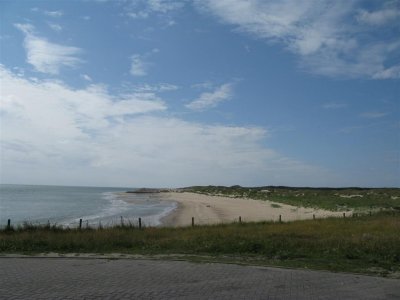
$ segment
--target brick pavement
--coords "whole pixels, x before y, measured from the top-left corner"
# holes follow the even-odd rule
[[[400,280],[357,275],[303,270],[298,270],[210,263],[193,263],[182,261],[139,260],[129,259],[110,260],[106,259],[57,258],[0,258],[0,299],[400,299]]]

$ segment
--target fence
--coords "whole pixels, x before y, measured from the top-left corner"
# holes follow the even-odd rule
[[[102,223],[100,220],[97,225],[89,224],[89,220],[79,219],[75,226],[56,225],[58,223],[51,225],[49,220],[46,224],[24,222],[21,224],[17,224],[17,228],[41,227],[48,228],[54,227],[58,228],[71,229],[99,229],[111,227],[117,227],[136,228],[141,229],[145,227],[156,227],[150,223],[146,226],[143,219],[140,217],[136,219],[125,218],[121,216],[119,222],[114,222]],[[202,225],[211,224],[210,220],[205,219],[201,219],[201,223],[197,218],[197,221],[195,217],[191,217],[191,222],[187,226],[195,227],[197,225]],[[373,216],[372,210],[367,213],[362,214],[360,213],[352,213],[351,217],[354,218],[365,216]],[[7,219],[7,225],[3,228],[6,230],[10,230],[14,229],[12,224],[11,219]],[[285,222],[281,214],[276,220],[268,220],[271,221],[275,221],[280,223]],[[234,224],[235,222],[242,223],[243,221],[242,216],[237,217],[239,218],[233,220]],[[393,209],[392,211],[388,211],[391,215],[395,216],[397,214]],[[350,217],[343,211],[342,218]],[[312,216],[313,221],[318,219],[314,213]],[[74,223],[70,224],[73,225]]]

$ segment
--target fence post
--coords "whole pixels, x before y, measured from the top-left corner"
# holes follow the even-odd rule
[[[194,227],[194,217],[192,217],[192,227]]]
[[[345,213],[343,213],[343,218],[345,218]]]
[[[80,219],[79,222],[79,229],[83,228],[82,227],[82,219]]]
[[[11,221],[12,220],[8,219],[7,224],[7,229],[9,230],[11,227]]]
[[[282,218],[280,214],[279,217],[279,222],[282,222]]]
[[[239,216],[239,223],[241,223],[242,219],[241,221],[241,216]]]
[[[139,218],[139,229],[141,229],[142,225],[141,218]]]
[[[313,220],[315,220],[315,214],[313,214]]]

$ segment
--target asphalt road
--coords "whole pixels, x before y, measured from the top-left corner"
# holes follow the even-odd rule
[[[303,270],[298,270],[210,263],[193,263],[182,261],[170,261],[123,259],[114,260],[102,259],[58,258],[0,258],[0,299],[364,299],[400,299],[400,280],[357,275]]]

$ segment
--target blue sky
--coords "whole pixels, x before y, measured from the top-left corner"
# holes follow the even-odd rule
[[[113,186],[138,186],[177,187],[191,185],[219,184],[223,185],[360,186],[379,187],[400,185],[400,1],[266,1],[251,0],[189,1],[138,0],[102,1],[2,1],[0,2],[1,32],[0,70],[1,74],[0,125],[1,157],[0,182],[8,183]]]

